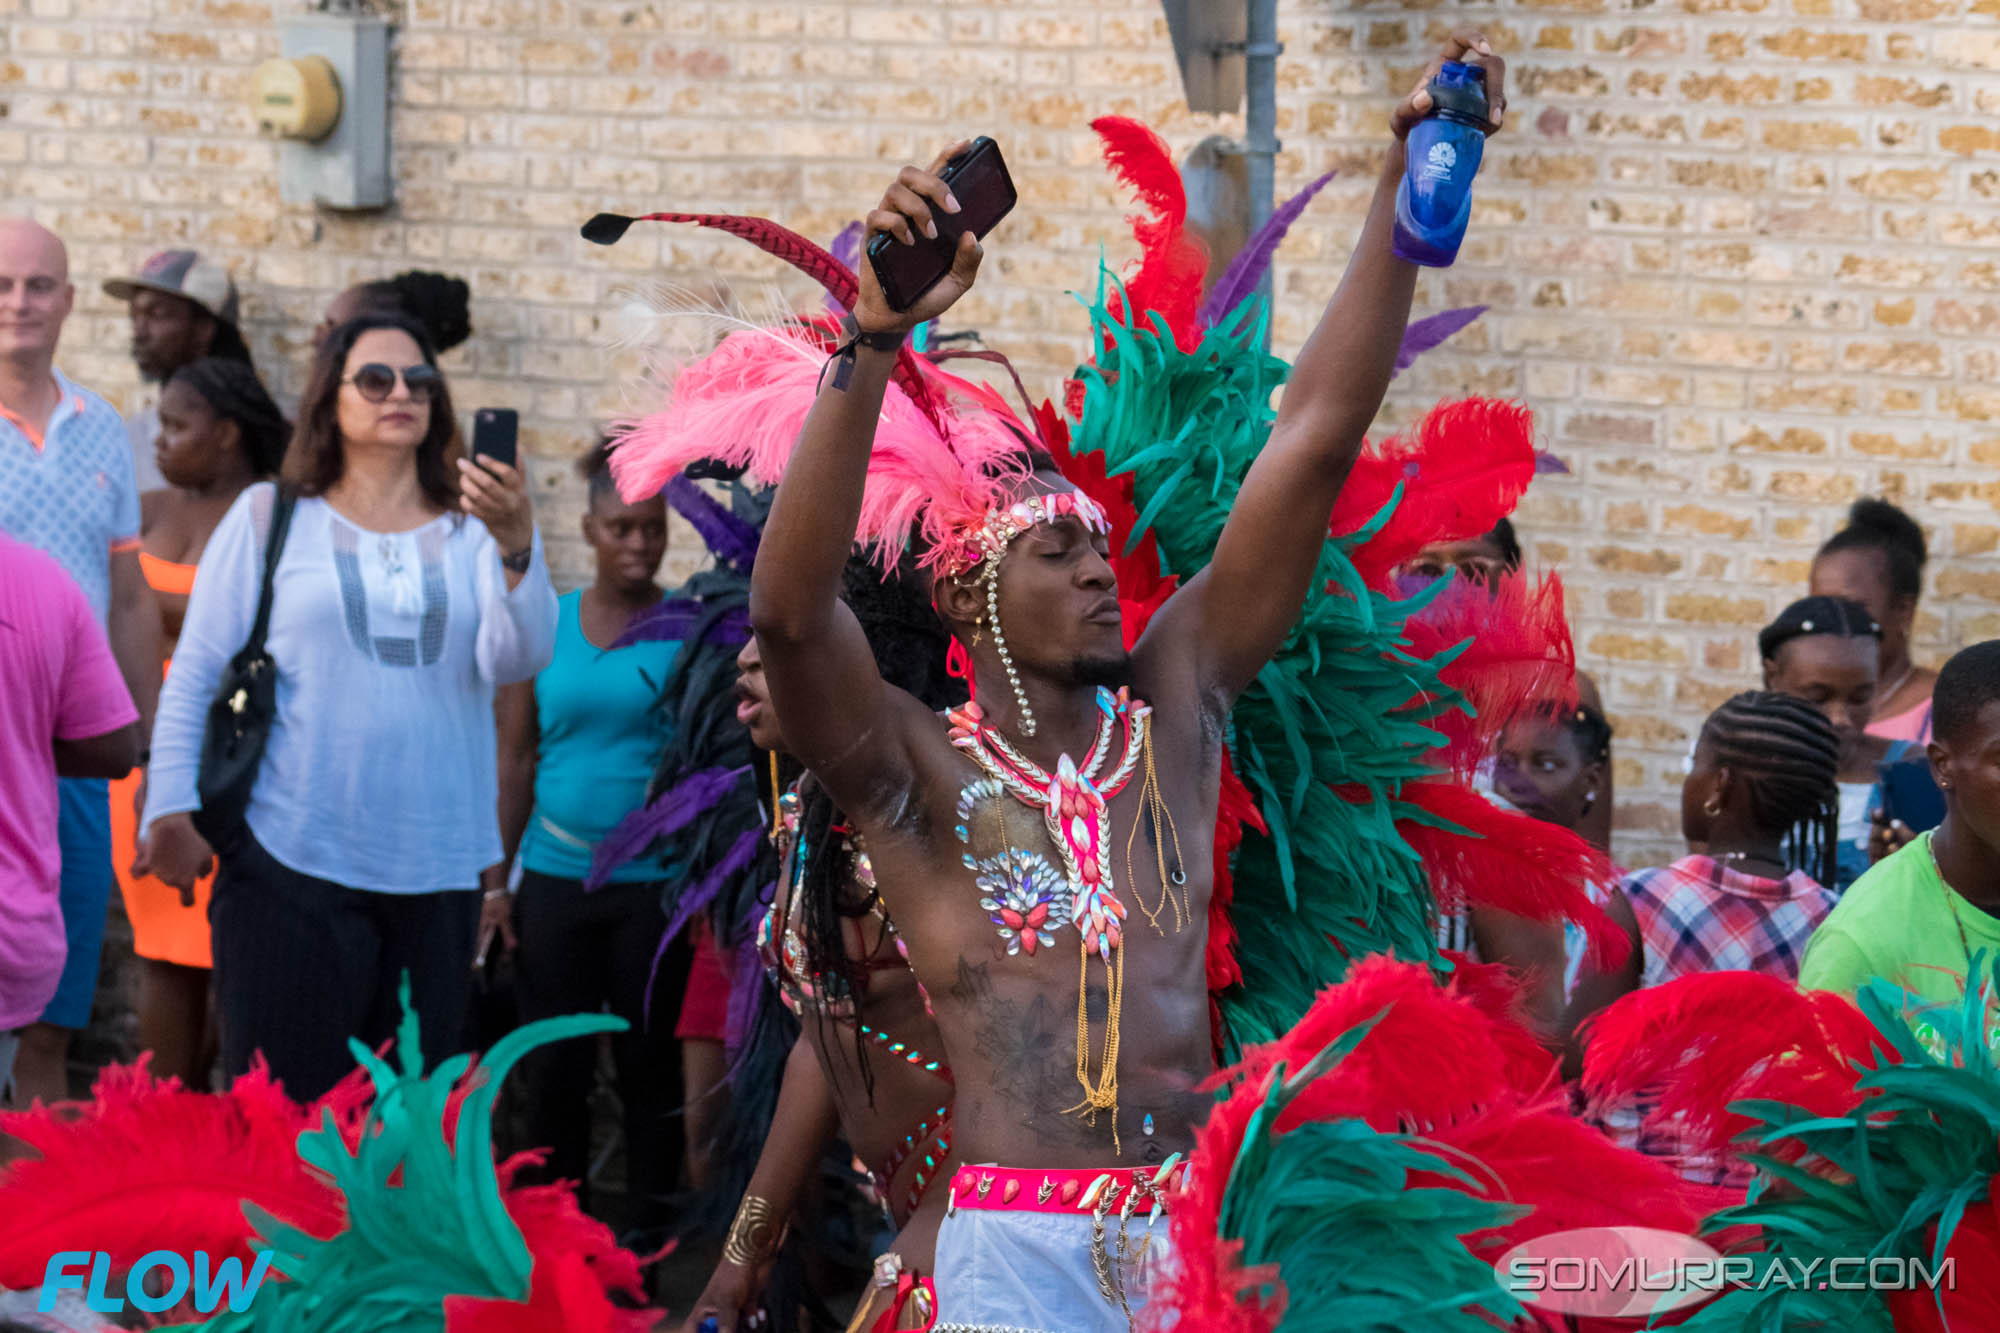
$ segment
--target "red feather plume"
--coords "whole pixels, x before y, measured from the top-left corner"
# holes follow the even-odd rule
[[[1473,717],[1457,710],[1440,717],[1434,725],[1447,736],[1445,755],[1454,773],[1467,777],[1492,751],[1505,727],[1538,708],[1574,709],[1577,703],[1575,653],[1560,578],[1552,572],[1537,577],[1516,571],[1501,578],[1493,588],[1457,579],[1418,617],[1406,623],[1412,653],[1429,659],[1465,644],[1461,653],[1439,674],[1444,683],[1462,694],[1475,711]]]
[[[824,247],[771,219],[745,215],[677,212],[659,212],[625,221],[660,221],[687,224],[721,231],[746,241],[762,251],[789,264],[818,283],[843,310],[852,311],[858,300],[860,282],[854,271]],[[894,379],[933,423],[943,428],[947,416],[932,390],[925,363],[907,345],[899,350]],[[824,331],[828,325],[822,321],[800,320],[803,325]]]
[[[1775,1099],[1827,1117],[1848,1114],[1860,1103],[1856,1067],[1871,1068],[1894,1060],[1893,1049],[1850,999],[1837,993],[1801,991],[1790,981],[1768,974],[1732,971],[1691,975],[1629,994],[1595,1015],[1584,1029],[1585,1051],[1582,1088],[1600,1110],[1644,1091],[1658,1098],[1657,1119],[1675,1121],[1675,1132],[1690,1153],[1734,1155],[1732,1139],[1753,1123],[1727,1108],[1740,1099]]]
[[[663,212],[644,215],[636,220],[674,222],[718,230],[734,236],[787,263],[818,282],[843,309],[852,311],[859,296],[859,283],[856,273],[824,247],[779,223],[764,218],[742,215],[681,212]]]
[[[1570,920],[1585,930],[1596,966],[1619,967],[1630,950],[1625,935],[1590,898],[1585,885],[1608,882],[1617,876],[1607,857],[1567,829],[1503,809],[1465,787],[1441,781],[1406,784],[1399,798],[1467,832],[1459,834],[1415,820],[1399,820],[1397,827],[1428,869],[1439,908],[1448,912],[1467,904],[1497,909],[1536,921]]]
[[[1371,586],[1381,587],[1388,575],[1430,543],[1480,537],[1512,511],[1536,473],[1532,412],[1519,404],[1496,399],[1470,398],[1438,404],[1410,431],[1364,449],[1342,491],[1332,515],[1330,532],[1342,536],[1359,530],[1387,504],[1399,483],[1406,484],[1403,498],[1382,530],[1352,553],[1353,564]]]
[[[108,1066],[97,1079],[91,1101],[0,1114],[0,1128],[38,1152],[0,1170],[0,1287],[20,1289],[40,1284],[50,1255],[67,1250],[102,1251],[116,1270],[169,1242],[182,1253],[199,1250],[252,1263],[252,1229],[242,1213],[246,1200],[318,1239],[333,1235],[345,1225],[344,1201],[325,1178],[299,1158],[295,1139],[317,1119],[322,1103],[305,1109],[288,1099],[260,1063],[223,1094],[196,1093],[148,1074],[143,1061],[128,1067]]]
[[[1186,230],[1187,204],[1184,183],[1167,145],[1154,131],[1134,119],[1106,116],[1091,122],[1102,143],[1106,163],[1147,212],[1132,218],[1133,232],[1143,252],[1137,269],[1126,279],[1125,288],[1134,316],[1128,321],[1138,327],[1147,311],[1159,315],[1182,351],[1194,351],[1203,336],[1197,315],[1209,261],[1204,245]],[[1120,313],[1115,294],[1109,304],[1114,317]]]

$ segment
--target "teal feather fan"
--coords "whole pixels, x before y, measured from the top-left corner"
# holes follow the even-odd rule
[[[2000,1062],[1990,1025],[2000,981],[1991,957],[1982,951],[1971,962],[1967,992],[1958,1006],[1930,1007],[1882,979],[1870,982],[1857,997],[1861,1011],[1893,1048],[1894,1058],[1856,1076],[1857,1104],[1846,1114],[1826,1115],[1776,1100],[1740,1101],[1730,1108],[1755,1122],[1743,1157],[1760,1169],[1748,1202],[1708,1218],[1706,1230],[1755,1227],[1758,1274],[1745,1288],[1726,1293],[1683,1325],[1687,1329],[1973,1330],[2000,1327],[2000,1274],[1994,1263],[2000,1228],[1994,1190],[2000,1183]],[[1947,1289],[1882,1292],[1783,1278],[1803,1271],[1825,1274],[1832,1259],[1864,1257],[1918,1263],[1927,1275],[1957,1259]]]
[[[445,1333],[447,1297],[527,1302],[534,1258],[502,1198],[491,1145],[491,1105],[508,1070],[529,1050],[556,1040],[625,1029],[626,1021],[609,1015],[578,1015],[530,1023],[497,1042],[482,1063],[483,1076],[460,1096],[457,1086],[472,1057],[453,1056],[425,1077],[417,1020],[404,979],[396,1070],[354,1040],[348,1044],[375,1084],[375,1100],[356,1142],[350,1143],[329,1108],[319,1128],[300,1135],[298,1152],[307,1163],[326,1174],[345,1199],[349,1225],[327,1240],[316,1239],[246,1203],[245,1214],[258,1234],[255,1248],[273,1251],[272,1274],[286,1280],[263,1282],[249,1308],[192,1326],[206,1333]]]
[[[1348,555],[1384,524],[1401,495],[1400,488],[1372,523],[1322,546],[1309,595],[1290,638],[1234,707],[1232,749],[1239,771],[1256,796],[1269,833],[1247,830],[1236,863],[1235,919],[1244,981],[1218,997],[1236,1046],[1272,1041],[1302,1017],[1318,990],[1344,976],[1348,960],[1378,952],[1437,965],[1432,898],[1422,861],[1396,828],[1397,820],[1429,817],[1396,797],[1404,783],[1441,775],[1435,719],[1465,703],[1439,676],[1450,654],[1427,661],[1408,652],[1404,625],[1443,590],[1442,583],[1401,601],[1367,586]],[[1182,352],[1157,319],[1137,327],[1113,314],[1103,280],[1093,304],[1094,363],[1079,369],[1081,412],[1072,429],[1071,450],[1100,453],[1111,476],[1129,478],[1140,517],[1134,533],[1152,531],[1166,570],[1184,582],[1208,563],[1247,470],[1270,437],[1274,394],[1290,373],[1287,363],[1262,349],[1266,307],[1250,301],[1204,332],[1194,352]]]

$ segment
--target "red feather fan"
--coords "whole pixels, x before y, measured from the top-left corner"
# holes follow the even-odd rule
[[[1183,352],[1197,349],[1203,334],[1197,317],[1209,260],[1204,245],[1186,230],[1187,204],[1184,183],[1167,145],[1153,130],[1134,119],[1107,116],[1093,120],[1092,127],[1102,141],[1106,162],[1148,212],[1131,220],[1142,253],[1138,268],[1128,276],[1124,286],[1134,314],[1127,322],[1142,327],[1147,311],[1159,315]],[[1115,318],[1121,311],[1115,293],[1109,304]]]
[[[1388,503],[1398,483],[1405,483],[1405,495],[1383,529],[1351,554],[1363,579],[1376,588],[1427,544],[1479,537],[1512,512],[1536,473],[1532,413],[1520,404],[1494,399],[1472,398],[1437,405],[1411,431],[1367,448],[1358,459],[1334,509],[1330,529],[1336,536],[1356,532]]]
[[[1675,1132],[1690,1152],[1733,1155],[1732,1139],[1752,1123],[1727,1109],[1732,1102],[1748,1099],[1777,1100],[1827,1117],[1848,1114],[1860,1102],[1855,1065],[1871,1068],[1894,1059],[1893,1049],[1848,997],[1835,993],[1802,991],[1789,981],[1768,974],[1732,971],[1692,975],[1628,994],[1593,1017],[1585,1030],[1584,1092],[1600,1108],[1621,1102],[1642,1091],[1658,1099],[1656,1118],[1675,1121]]]
[[[1368,1035],[1333,1073],[1300,1095],[1279,1120],[1279,1133],[1303,1121],[1358,1115],[1379,1130],[1426,1133],[1477,1116],[1493,1105],[1544,1097],[1558,1082],[1554,1058],[1526,1028],[1509,1024],[1491,1012],[1492,992],[1483,988],[1478,1000],[1438,984],[1426,966],[1378,955],[1356,962],[1343,981],[1324,990],[1300,1023],[1283,1036],[1247,1055],[1240,1068],[1255,1081],[1279,1061],[1297,1069],[1345,1032],[1386,1010]]]
[[[1478,1159],[1471,1172],[1490,1181],[1487,1197],[1531,1207],[1533,1211],[1513,1223],[1466,1237],[1469,1247],[1492,1258],[1524,1240],[1574,1228],[1608,1226],[1645,1226],[1692,1235],[1702,1214],[1677,1174],[1662,1162],[1621,1146],[1571,1114],[1558,1094],[1538,1104],[1500,1107],[1472,1120],[1430,1132],[1425,1137]],[[1450,1181],[1413,1175],[1412,1185],[1442,1185]]]
[[[1490,754],[1504,729],[1527,712],[1540,708],[1576,708],[1575,655],[1560,578],[1552,572],[1536,577],[1515,571],[1500,579],[1491,591],[1484,585],[1456,579],[1420,616],[1406,623],[1412,653],[1429,659],[1464,644],[1463,651],[1440,674],[1444,683],[1463,694],[1475,710],[1475,717],[1455,710],[1433,724],[1448,737],[1444,752],[1453,772],[1466,777]]]
[[[183,1254],[197,1250],[251,1262],[252,1231],[241,1210],[246,1199],[317,1239],[332,1236],[345,1225],[345,1207],[337,1190],[299,1158],[295,1139],[318,1119],[319,1108],[302,1108],[285,1096],[260,1063],[223,1094],[196,1093],[147,1074],[143,1061],[130,1067],[110,1066],[98,1077],[91,1101],[0,1115],[0,1130],[28,1144],[40,1157],[17,1160],[0,1173],[0,1287],[22,1289],[40,1284],[50,1255],[66,1250],[105,1251],[116,1270],[169,1243]]]
[[[1341,1034],[1374,1017],[1374,1025],[1351,1052],[1296,1097],[1268,1133],[1285,1134],[1307,1120],[1358,1116],[1383,1132],[1413,1132],[1453,1152],[1476,1185],[1434,1173],[1413,1174],[1409,1184],[1453,1188],[1528,1206],[1532,1211],[1509,1225],[1465,1238],[1476,1254],[1495,1254],[1523,1240],[1578,1226],[1641,1225],[1691,1232],[1701,1213],[1697,1198],[1665,1166],[1616,1145],[1566,1112],[1552,1058],[1526,1029],[1506,1017],[1520,999],[1494,969],[1473,973],[1460,989],[1439,986],[1424,965],[1375,956],[1356,963],[1343,981],[1324,991],[1298,1025],[1278,1040],[1250,1050],[1241,1064],[1210,1082],[1236,1084],[1198,1133],[1186,1189],[1171,1215],[1178,1263],[1171,1294],[1186,1326],[1187,1311],[1199,1311],[1200,1327],[1238,1333],[1269,1333],[1282,1319],[1285,1297],[1275,1271],[1239,1268],[1240,1242],[1219,1236],[1222,1201],[1249,1130],[1279,1065],[1294,1074]]]
[[[1464,786],[1440,782],[1419,782],[1404,786],[1399,798],[1468,832],[1463,835],[1413,820],[1399,821],[1397,827],[1431,873],[1434,894],[1441,910],[1452,912],[1464,904],[1492,908],[1537,921],[1569,920],[1586,930],[1594,966],[1611,969],[1621,965],[1629,953],[1629,940],[1586,893],[1585,885],[1607,883],[1617,876],[1607,857],[1569,830],[1500,808]]]

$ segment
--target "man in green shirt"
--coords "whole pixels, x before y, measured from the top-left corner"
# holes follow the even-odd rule
[[[1928,1002],[1955,1006],[1962,998],[1972,956],[1984,950],[1989,969],[2000,955],[2000,639],[1968,647],[1950,661],[1939,676],[1934,696],[1934,737],[1927,750],[1948,810],[1943,825],[1876,865],[1857,881],[1811,938],[1802,963],[1800,982],[1806,988],[1854,994],[1870,978],[1882,977]]]

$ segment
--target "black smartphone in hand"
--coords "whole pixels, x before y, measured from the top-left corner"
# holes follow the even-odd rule
[[[907,245],[891,234],[877,234],[869,243],[867,256],[891,308],[906,311],[950,272],[961,236],[968,232],[981,239],[1011,211],[1017,201],[1016,189],[995,140],[982,135],[944,165],[939,175],[961,207],[957,214],[946,213],[932,203],[931,211],[938,235],[932,239],[918,230],[914,244]]]
[[[511,409],[483,408],[475,411],[472,450],[474,461],[489,459],[503,463],[511,467],[517,467],[518,412]]]

